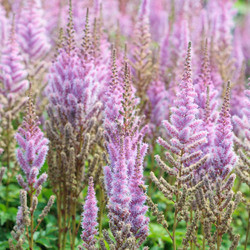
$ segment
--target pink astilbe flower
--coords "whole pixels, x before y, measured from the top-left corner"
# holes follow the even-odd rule
[[[217,101],[218,93],[215,89],[213,83],[211,79],[211,70],[210,66],[207,45],[207,41],[204,50],[204,54],[197,79],[195,80],[196,84],[194,86],[197,94],[195,100],[195,102],[198,106],[199,111],[198,116],[202,121],[201,129],[207,131],[207,143],[202,146],[201,149],[204,154],[210,154],[211,149],[213,145],[214,137],[214,130],[216,121],[218,117],[217,106]],[[210,165],[209,159],[203,166],[203,168],[199,171],[199,176],[203,175],[201,171],[207,171]]]
[[[44,15],[42,7],[40,0],[26,0],[22,8],[20,16],[18,20],[18,38],[20,45],[22,49],[28,56],[28,60],[35,61],[43,58],[49,51],[51,47],[47,33],[46,28],[46,23],[43,17]]]
[[[15,29],[14,24],[13,26],[10,35],[9,41],[4,49],[3,49],[1,57],[0,70],[0,80],[3,84],[3,88],[1,90],[0,88],[0,93],[1,93],[7,96],[24,93],[23,92],[28,88],[28,82],[26,79],[28,75],[28,72],[27,72],[23,63],[23,58],[21,54],[20,53],[20,49],[18,44],[16,40]]]
[[[202,60],[197,79],[195,81],[195,85],[194,85],[196,93],[197,93],[195,100],[195,102],[198,106],[199,110],[199,115],[198,113],[199,118],[205,122],[209,119],[213,124],[216,121],[217,117],[217,100],[218,92],[216,91],[211,78],[211,69],[209,61],[209,57],[208,53],[207,42],[206,42],[204,50],[204,54]],[[207,102],[209,102],[209,107],[207,107]]]
[[[114,52],[113,56],[112,75],[110,86],[107,95],[107,100],[105,108],[105,116],[104,120],[105,134],[110,161],[110,165],[105,167],[104,172],[107,191],[109,198],[109,203],[110,219],[116,221],[121,221],[126,224],[131,223],[131,230],[138,241],[139,246],[145,239],[148,232],[148,220],[145,216],[148,207],[144,206],[145,198],[138,185],[143,184],[143,159],[146,153],[147,145],[142,142],[146,128],[139,129],[140,127],[139,117],[135,113],[134,107],[136,102],[131,86],[130,72],[126,61],[124,67],[124,78],[122,82],[118,75]],[[140,149],[137,153],[137,147]],[[139,205],[140,209],[138,210]]]
[[[171,139],[172,145],[175,149],[175,151],[179,152],[182,150],[186,151],[186,146],[193,143],[193,142],[198,139],[202,145],[202,143],[206,142],[206,133],[203,131],[197,132],[202,121],[196,118],[199,112],[197,104],[195,104],[194,99],[196,96],[191,76],[191,67],[190,63],[191,57],[191,43],[189,43],[188,54],[186,60],[185,68],[185,72],[181,81],[175,102],[175,107],[171,107],[172,116],[171,114],[170,122],[164,121],[163,123],[167,130],[167,133],[174,139]]]
[[[174,154],[181,156],[181,160],[185,161],[185,166],[189,166],[194,159],[192,156],[189,162],[186,158],[191,154],[196,152],[197,153],[195,158],[199,157],[203,154],[200,150],[201,146],[205,144],[207,141],[206,137],[207,133],[203,128],[201,130],[202,120],[198,119],[199,110],[197,105],[194,100],[196,96],[191,76],[191,43],[189,43],[185,66],[185,70],[182,78],[176,98],[175,102],[175,106],[171,108],[171,113],[170,122],[166,120],[162,121],[164,128],[165,126],[165,131],[169,138],[169,142],[165,141],[161,137],[158,139],[158,143]]]
[[[211,177],[215,179],[219,176],[220,178],[224,179],[228,173],[232,171],[237,161],[237,157],[233,149],[233,136],[231,120],[230,109],[230,82],[228,84],[222,107],[219,116],[215,129],[215,133],[214,144],[212,150],[213,158],[211,163],[212,165],[210,171]]]
[[[94,185],[93,181],[93,177],[89,177],[89,183],[88,192],[84,206],[84,211],[82,214],[82,220],[81,225],[83,230],[81,235],[81,239],[84,241],[83,246],[88,249],[91,247],[95,247],[94,246],[96,242],[94,236],[98,234],[98,232],[96,228],[98,224],[97,221],[97,215],[98,211],[97,202],[95,195]]]
[[[139,185],[144,185],[143,176],[143,160],[147,151],[148,144],[142,144],[142,148],[141,149],[139,145],[138,147],[138,151],[134,168],[131,178],[130,185],[129,189],[130,189],[131,198],[130,205],[130,220],[131,226],[132,224],[131,230],[134,234],[136,239],[140,239],[138,246],[143,242],[144,242],[148,234],[149,228],[148,229],[149,218],[145,216],[146,213],[148,209],[148,207],[144,205],[147,198],[142,189]]]
[[[43,165],[48,151],[48,144],[49,142],[47,138],[45,138],[43,133],[39,127],[39,123],[38,119],[35,114],[32,102],[30,98],[29,102],[26,115],[21,126],[19,127],[15,137],[19,147],[16,154],[17,160],[19,164],[26,176],[27,185],[20,174],[17,178],[19,183],[22,187],[28,191],[28,186],[36,189],[46,181],[47,175],[48,174],[44,173],[38,178],[39,171]]]
[[[62,45],[62,48],[59,48],[57,57],[50,70],[48,87],[47,91],[51,105],[53,105],[53,109],[56,108],[56,111],[61,118],[64,125],[68,122],[76,129],[85,124],[89,119],[95,115],[101,104],[97,100],[98,93],[99,89],[98,88],[97,73],[94,68],[94,64],[91,60],[91,57],[82,61],[79,50],[75,44],[74,32],[71,8],[70,11],[70,15],[66,38]]]

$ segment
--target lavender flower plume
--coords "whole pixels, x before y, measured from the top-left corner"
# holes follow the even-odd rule
[[[233,149],[233,136],[231,120],[230,109],[230,81],[227,86],[226,94],[225,95],[224,100],[219,116],[215,129],[215,133],[214,144],[212,150],[213,157],[212,164],[211,174],[213,178],[220,177],[223,179],[227,176],[228,173],[232,171],[237,161],[237,157]]]
[[[83,246],[88,249],[95,246],[96,241],[94,237],[98,232],[96,228],[98,224],[97,221],[97,215],[98,211],[97,202],[95,195],[94,185],[93,181],[93,177],[89,177],[89,183],[88,192],[84,206],[84,211],[82,214],[82,221],[81,225],[83,230],[81,236],[82,240],[84,241]]]
[[[182,154],[185,158],[185,154],[189,154],[195,149],[197,149],[207,141],[206,136],[206,131],[200,129],[202,122],[197,116],[199,112],[197,104],[195,104],[194,99],[196,96],[191,76],[191,67],[190,63],[191,57],[191,43],[189,43],[185,66],[185,71],[182,78],[176,98],[175,102],[175,106],[171,108],[172,116],[171,114],[170,122],[166,120],[162,122],[167,134],[171,139],[168,147],[162,138],[159,138],[158,141],[162,146],[166,147],[175,154]]]
[[[209,120],[214,123],[216,121],[218,113],[216,112],[218,103],[217,102],[218,92],[215,88],[211,78],[211,70],[209,57],[208,52],[208,43],[206,40],[204,49],[203,54],[202,62],[200,66],[198,76],[195,82],[195,83],[194,87],[197,94],[195,99],[195,103],[198,105],[199,109],[199,115],[198,113],[199,118],[205,122]],[[209,102],[209,107],[207,106],[207,102]],[[209,97],[207,92],[208,91],[209,88]]]
[[[19,147],[16,154],[17,160],[24,173],[25,173],[27,182],[29,186],[33,186],[33,185],[37,188],[46,180],[47,176],[46,174],[41,175],[41,176],[38,180],[37,177],[40,169],[43,165],[47,154],[49,141],[44,136],[43,132],[40,130],[38,118],[36,117],[33,104],[30,96],[29,99],[26,115],[21,126],[19,127],[15,137]],[[20,175],[17,179],[21,180]]]
[[[145,202],[147,198],[143,191],[140,187],[140,185],[144,185],[143,176],[143,160],[147,150],[148,145],[146,144],[142,144],[142,149],[138,144],[137,155],[135,165],[132,176],[131,175],[130,188],[131,197],[130,206],[130,214],[131,230],[134,234],[136,239],[140,238],[140,242],[143,242],[146,238],[147,237],[149,228],[148,229],[149,218],[145,216],[146,213],[149,207],[145,206]]]
[[[146,152],[147,146],[142,143],[146,128],[140,129],[140,122],[139,118],[136,114],[134,108],[136,101],[131,85],[130,72],[126,61],[124,65],[124,79],[119,78],[117,69],[115,53],[113,53],[113,63],[111,69],[112,75],[106,102],[104,123],[107,145],[110,161],[110,165],[105,167],[104,171],[106,188],[109,196],[109,212],[110,220],[114,222],[120,221],[126,224],[131,224],[131,231],[138,240],[139,245],[145,240],[148,230],[148,220],[145,216],[147,208],[144,204],[145,198],[138,185],[143,184],[143,172],[142,163]],[[137,146],[142,150],[139,151],[140,157],[137,153]],[[122,230],[121,224],[117,229]],[[139,204],[142,205],[138,211]]]
[[[95,70],[93,61],[89,58],[81,58],[80,50],[76,47],[75,38],[75,32],[73,26],[72,11],[70,6],[70,14],[66,37],[58,50],[58,55],[50,70],[48,87],[46,91],[49,96],[50,103],[53,108],[57,110],[58,116],[61,117],[61,121],[64,125],[68,122],[70,122],[72,126],[76,130],[82,126],[86,126],[86,122],[94,115],[101,105],[97,99],[99,88],[97,78],[98,72]]]
[[[4,94],[5,96],[9,96],[23,93],[28,87],[28,81],[26,80],[28,73],[25,68],[23,58],[20,52],[19,46],[16,40],[14,21],[11,29],[8,43],[4,48],[2,52],[0,66],[0,80],[3,84],[3,88],[0,89],[0,93]]]
[[[35,61],[43,58],[49,51],[51,47],[48,36],[47,37],[46,24],[44,17],[43,19],[44,14],[40,0],[26,0],[21,10],[21,14],[18,20],[18,30],[19,42],[22,49],[24,53],[28,54],[28,60]]]

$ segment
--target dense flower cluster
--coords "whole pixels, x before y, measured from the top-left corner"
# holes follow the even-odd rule
[[[95,195],[94,186],[92,177],[90,177],[89,182],[88,192],[84,206],[84,211],[82,214],[82,223],[81,223],[83,231],[81,235],[82,240],[84,241],[83,246],[87,248],[92,247],[95,245],[95,241],[94,237],[97,233],[96,226],[98,225],[97,220],[97,214],[98,210],[97,205],[97,201]]]
[[[21,175],[17,175],[17,179],[20,185],[27,191],[31,188],[35,190],[46,181],[47,177],[47,173],[43,173],[39,178],[37,178],[39,171],[43,165],[48,151],[48,144],[49,142],[39,127],[39,122],[36,116],[33,105],[30,98],[27,109],[27,113],[24,119],[22,124],[19,128],[17,133],[15,137],[18,143],[20,148],[17,149],[17,159],[19,164],[23,171],[26,176],[27,183],[26,184]]]

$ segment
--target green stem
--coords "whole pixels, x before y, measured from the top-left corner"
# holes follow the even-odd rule
[[[63,242],[62,246],[64,246],[61,248],[65,249],[66,245],[67,228],[66,225],[67,219],[67,215],[66,208],[67,210],[66,203],[66,191],[65,193],[66,189],[65,191],[66,187],[65,182],[63,184],[64,188],[63,197],[63,204],[62,208],[63,207],[62,211],[63,217]]]
[[[10,154],[9,150],[10,151],[9,147],[10,143],[10,137],[9,139],[10,130],[8,125],[7,132],[7,146],[6,150],[7,158],[7,175],[6,190],[6,208],[8,211],[9,201],[9,186],[10,180],[9,176],[10,172]],[[8,123],[9,125],[9,122]]]
[[[175,211],[174,221],[173,230],[173,237],[172,235],[173,239],[173,249],[176,250],[177,249],[176,246],[176,238],[175,234],[177,225],[177,213],[179,212]]]
[[[61,216],[61,196],[60,198],[61,193],[60,188],[60,184],[59,186],[59,191],[57,197],[57,210],[58,226],[59,233],[58,236],[58,249],[60,250],[61,248],[61,241],[62,231]]]
[[[244,250],[246,250],[248,245],[248,239],[250,228],[250,212],[249,210],[248,217],[248,224],[246,236],[245,245]]]
[[[203,237],[202,244],[202,250],[205,250],[205,237],[204,226],[202,223],[202,233]]]
[[[29,244],[30,250],[33,250],[33,243],[34,227],[34,212],[32,208],[33,198],[33,190],[31,186],[30,197],[30,202],[31,218],[31,224],[30,228],[31,226],[30,233],[31,231],[30,240],[30,246]]]
[[[192,223],[193,217],[193,212],[191,207],[190,214],[190,225]],[[190,244],[190,246],[191,250],[193,250],[193,242],[191,239]]]
[[[72,212],[73,210],[72,215],[72,229],[73,227],[72,232],[72,238],[71,245],[71,249],[74,250],[75,241],[76,233],[76,202],[74,202]]]
[[[103,212],[105,204],[104,195],[104,193],[102,187],[100,187],[100,207],[99,222],[99,236],[102,237],[102,226]]]

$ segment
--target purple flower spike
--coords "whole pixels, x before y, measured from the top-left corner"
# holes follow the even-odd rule
[[[146,197],[143,191],[139,186],[140,185],[144,185],[143,176],[143,159],[146,153],[148,145],[143,143],[141,151],[139,147],[138,146],[138,151],[134,170],[131,178],[130,191],[131,195],[130,208],[130,216],[131,226],[132,224],[131,230],[134,234],[136,238],[142,238],[143,242],[146,238],[148,234],[148,228],[149,218],[145,216],[146,211],[147,213],[148,207],[144,205],[146,200]]]
[[[3,84],[4,88],[0,89],[0,93],[4,94],[6,96],[15,94],[15,95],[23,93],[28,87],[28,82],[26,79],[28,75],[28,73],[25,68],[23,62],[23,58],[20,53],[20,49],[16,41],[15,28],[13,24],[12,29],[10,35],[9,41],[4,49],[3,49],[1,57],[0,70],[0,80]]]
[[[47,177],[45,173],[43,174],[37,179],[38,174],[40,169],[43,165],[47,154],[49,140],[45,138],[43,133],[39,127],[39,122],[36,117],[33,109],[33,105],[31,99],[29,100],[26,117],[25,117],[21,126],[19,127],[15,137],[19,147],[17,150],[17,160],[24,173],[25,173],[27,182],[30,187],[34,187],[35,189],[39,186],[43,184]],[[26,186],[20,175],[17,179],[22,187]]]
[[[110,161],[110,165],[104,168],[105,184],[109,199],[109,215],[111,221],[121,221],[122,223],[131,225],[131,231],[138,241],[138,246],[146,239],[148,232],[148,219],[145,215],[148,206],[144,206],[145,196],[139,186],[144,183],[143,176],[143,162],[147,149],[147,145],[143,143],[143,140],[147,127],[140,129],[140,120],[135,111],[136,99],[131,85],[130,72],[127,62],[124,63],[123,73],[124,73],[123,82],[117,73],[116,56],[115,51],[113,51],[113,63],[111,69],[112,74],[111,81],[107,94],[106,99],[104,123],[107,146]],[[136,151],[138,147],[140,150]]]
[[[224,100],[215,129],[215,133],[214,146],[212,150],[213,156],[211,174],[214,179],[218,177],[218,176],[224,179],[228,173],[232,171],[237,161],[237,157],[233,149],[233,136],[231,120],[230,109],[229,107],[230,103],[230,82],[228,84]]]
[[[51,45],[50,45],[46,30],[46,23],[43,17],[44,15],[42,7],[40,0],[29,0],[24,2],[23,10],[21,10],[21,14],[18,20],[18,28],[19,42],[22,49],[28,56],[30,60],[38,60],[45,56],[49,52]]]
[[[94,185],[93,181],[93,177],[89,177],[89,183],[88,192],[84,206],[84,211],[82,214],[82,223],[81,225],[83,230],[81,235],[81,239],[84,241],[83,246],[88,249],[95,246],[96,241],[94,237],[98,232],[96,228],[98,224],[97,221],[97,215],[98,211],[97,202],[95,195]]]

